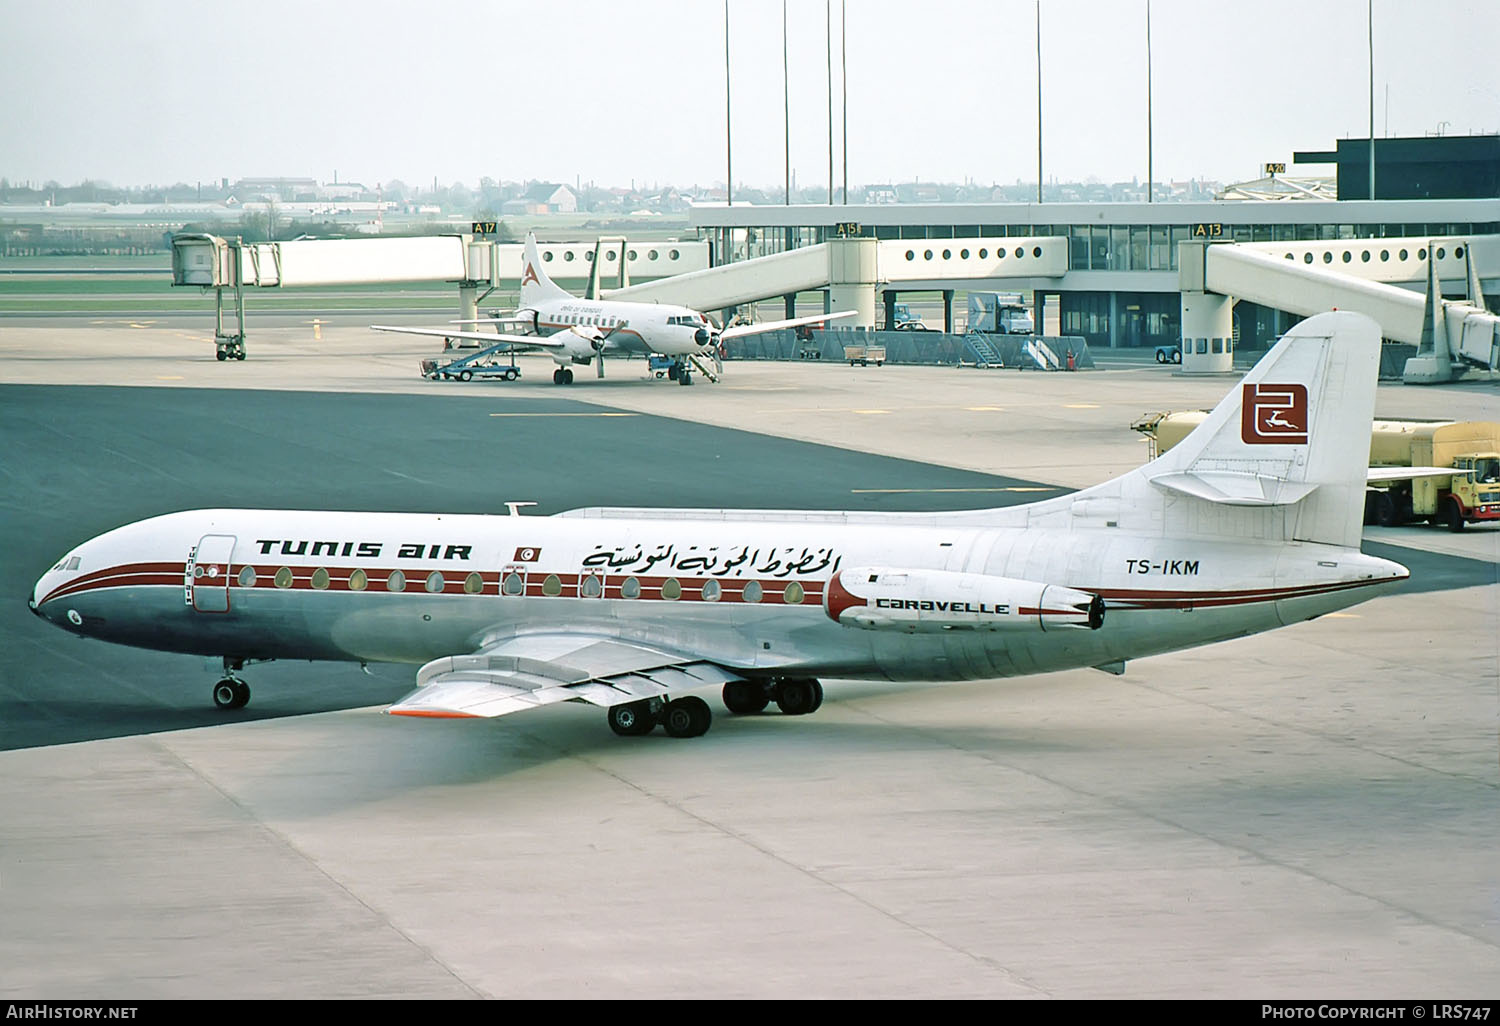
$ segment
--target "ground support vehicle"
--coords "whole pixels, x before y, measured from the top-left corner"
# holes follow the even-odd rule
[[[476,377],[512,381],[522,376],[520,369],[515,362],[515,347],[509,343],[500,343],[455,359],[435,358],[421,360],[421,375],[430,380],[449,380],[468,381]],[[509,356],[509,363],[500,362],[500,356]]]
[[[1397,526],[1418,520],[1438,524],[1458,532],[1471,523],[1500,522],[1500,423],[1405,420],[1375,420],[1372,427],[1364,523],[1383,526]],[[1177,444],[1208,415],[1205,411],[1147,414],[1131,426],[1149,437],[1153,459]]]
[[[1364,522],[1390,526],[1420,519],[1444,525],[1458,532],[1468,523],[1500,522],[1500,424],[1489,422],[1441,422],[1375,421],[1373,430]]]

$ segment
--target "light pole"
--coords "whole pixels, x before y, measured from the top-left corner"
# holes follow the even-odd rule
[[[729,0],[724,1],[726,102],[726,204],[732,206],[732,147],[730,93],[730,43]]]
[[[1042,76],[1041,53],[1040,10],[1040,0],[1036,0],[1035,18],[1036,22],[1037,84],[1037,193],[1037,203],[1042,203],[1043,172],[1042,121]]]

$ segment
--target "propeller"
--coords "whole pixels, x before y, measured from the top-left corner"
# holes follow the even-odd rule
[[[612,333],[628,326],[628,321],[623,320],[610,327],[607,331],[593,339],[591,344],[595,352],[596,376],[601,379],[605,377],[604,364],[604,348],[607,340]]]
[[[704,354],[711,354],[718,370],[722,373],[722,358],[720,354],[722,339],[722,330],[716,322],[709,316],[705,314],[704,319],[707,323],[707,327],[699,328],[694,337],[695,342],[701,347]]]

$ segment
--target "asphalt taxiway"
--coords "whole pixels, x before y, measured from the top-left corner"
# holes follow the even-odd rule
[[[596,709],[562,706],[492,722],[408,723],[378,712],[410,682],[409,667],[252,666],[253,704],[228,718],[207,707],[213,673],[199,660],[81,642],[29,616],[21,593],[74,542],[142,515],[208,505],[499,511],[506,500],[537,500],[540,512],[596,504],[921,509],[999,505],[1093,482],[1140,462],[1144,447],[1127,425],[1144,411],[1211,406],[1233,381],[1188,379],[1148,364],[1074,375],[921,368],[731,363],[720,386],[645,381],[640,361],[613,361],[606,379],[554,390],[537,360],[520,383],[429,383],[414,374],[427,345],[346,328],[277,327],[255,335],[245,364],[216,364],[203,332],[173,325],[64,327],[0,324],[0,415],[6,485],[0,528],[0,588],[14,599],[0,621],[0,779],[0,997],[1314,997],[1493,996],[1500,944],[1496,531],[1370,530],[1366,548],[1413,568],[1407,591],[1274,633],[1132,663],[1122,678],[1091,671],[936,687],[834,681],[813,718],[717,716],[703,739],[617,739]],[[1382,386],[1379,415],[1497,418],[1494,385],[1420,389]]]

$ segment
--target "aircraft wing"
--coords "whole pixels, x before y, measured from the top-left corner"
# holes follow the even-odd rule
[[[856,316],[857,311],[845,311],[833,313],[809,316],[770,322],[736,326],[724,329],[719,337],[726,341],[733,338],[776,330],[826,322],[832,320]]]
[[[1372,466],[1367,469],[1367,484],[1384,483],[1435,477],[1451,477],[1456,473],[1455,468]]]
[[[546,634],[506,639],[472,654],[446,657],[427,663],[417,673],[418,688],[385,711],[394,715],[446,718],[494,717],[564,701],[582,701],[605,707],[743,679],[739,673],[707,661],[617,639],[581,634]]]
[[[509,343],[515,346],[548,349],[562,349],[565,341],[559,336],[524,335],[495,332],[467,331],[450,329],[418,328],[394,326],[372,325],[372,330],[453,339],[465,339],[493,346],[502,343]]]

